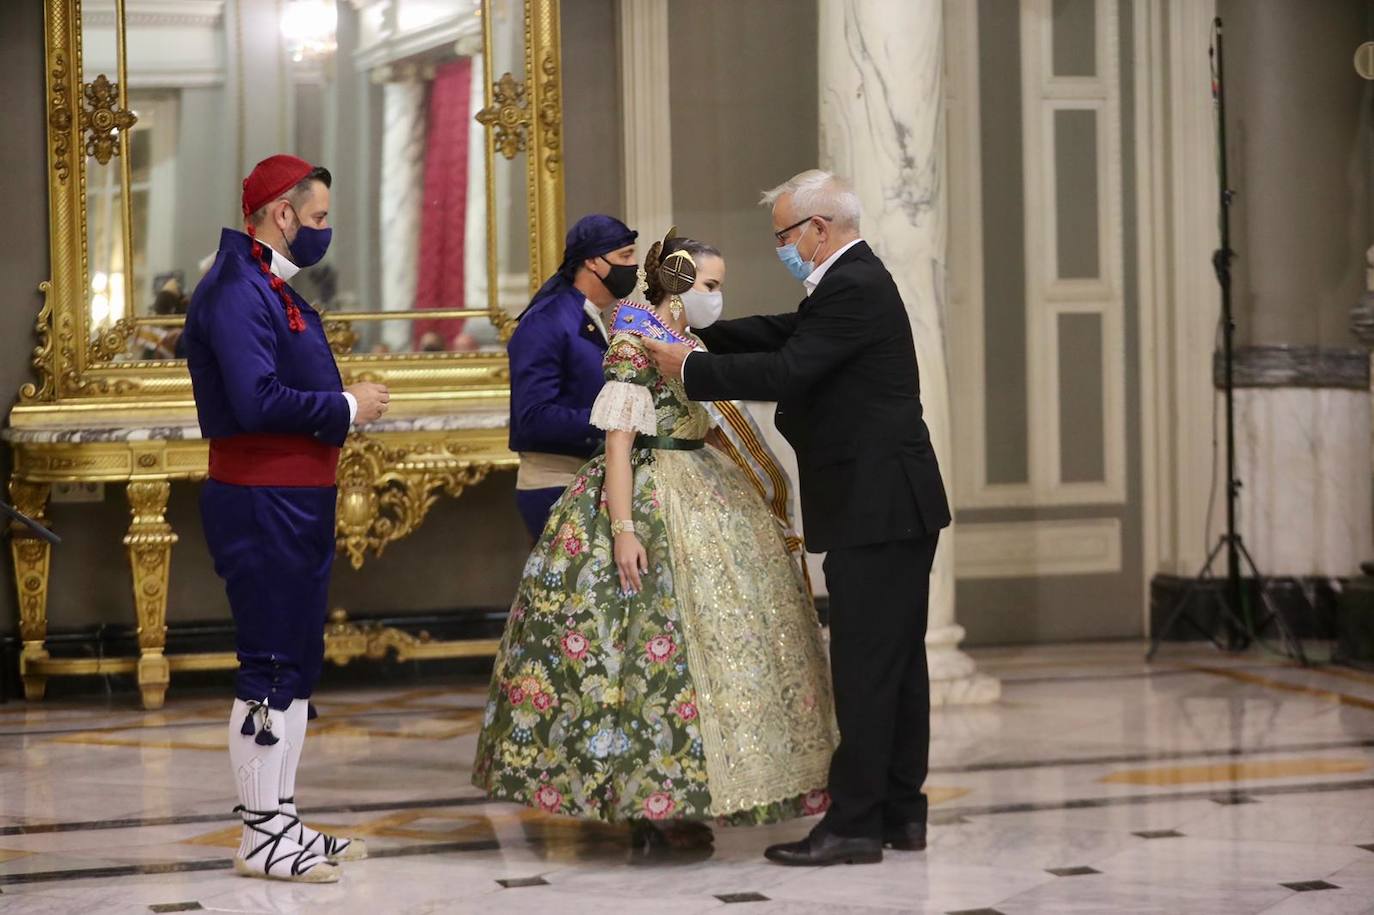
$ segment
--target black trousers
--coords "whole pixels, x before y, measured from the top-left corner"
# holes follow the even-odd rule
[[[823,822],[827,829],[841,836],[880,836],[883,826],[926,821],[927,803],[922,791],[928,768],[930,725],[929,683],[925,642],[928,614],[929,580],[939,532],[916,539],[830,551],[824,565],[830,605],[830,650],[840,742],[831,762],[829,783],[832,805]]]

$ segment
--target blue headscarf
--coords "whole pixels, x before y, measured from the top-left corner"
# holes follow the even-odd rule
[[[583,217],[572,226],[566,235],[563,260],[557,272],[544,283],[534,295],[525,311],[544,298],[561,293],[571,287],[577,269],[585,260],[605,254],[633,244],[639,234],[614,217],[602,214],[592,214]]]

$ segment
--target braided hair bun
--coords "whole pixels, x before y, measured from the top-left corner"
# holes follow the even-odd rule
[[[714,247],[687,237],[676,236],[674,227],[663,240],[654,242],[643,261],[646,280],[646,299],[653,306],[661,305],[670,295],[682,292],[685,288],[672,288],[661,274],[661,270],[671,257],[675,274],[686,259],[671,256],[683,251],[694,259],[709,256],[721,257],[720,252]]]

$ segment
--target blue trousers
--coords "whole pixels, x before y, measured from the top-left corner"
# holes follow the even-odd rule
[[[516,497],[518,509],[532,540],[537,542],[541,536],[553,506],[565,490],[559,487],[534,490],[517,490]]]
[[[235,681],[236,698],[261,701],[265,696],[272,709],[284,710],[294,699],[308,699],[317,685],[322,668],[329,579],[335,552],[336,487],[245,487],[208,480],[202,488],[200,503],[205,536],[217,573],[224,581],[235,624],[237,653],[240,664]]]

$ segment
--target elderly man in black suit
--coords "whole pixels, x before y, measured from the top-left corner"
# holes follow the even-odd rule
[[[798,175],[763,196],[770,207],[779,258],[805,287],[806,295],[794,313],[719,322],[699,332],[709,352],[653,343],[652,355],[665,376],[682,378],[689,397],[701,401],[741,399],[778,402],[775,424],[797,453],[807,549],[827,553],[824,569],[830,600],[831,660],[841,741],[830,768],[831,807],[822,821],[801,841],[769,847],[766,857],[784,865],[880,862],[884,846],[915,851],[925,848],[927,803],[922,791],[929,763],[929,683],[925,648],[930,574],[940,532],[952,520],[936,458],[923,416],[915,348],[907,312],[893,278],[860,234],[860,200],[845,180],[814,169]]]

